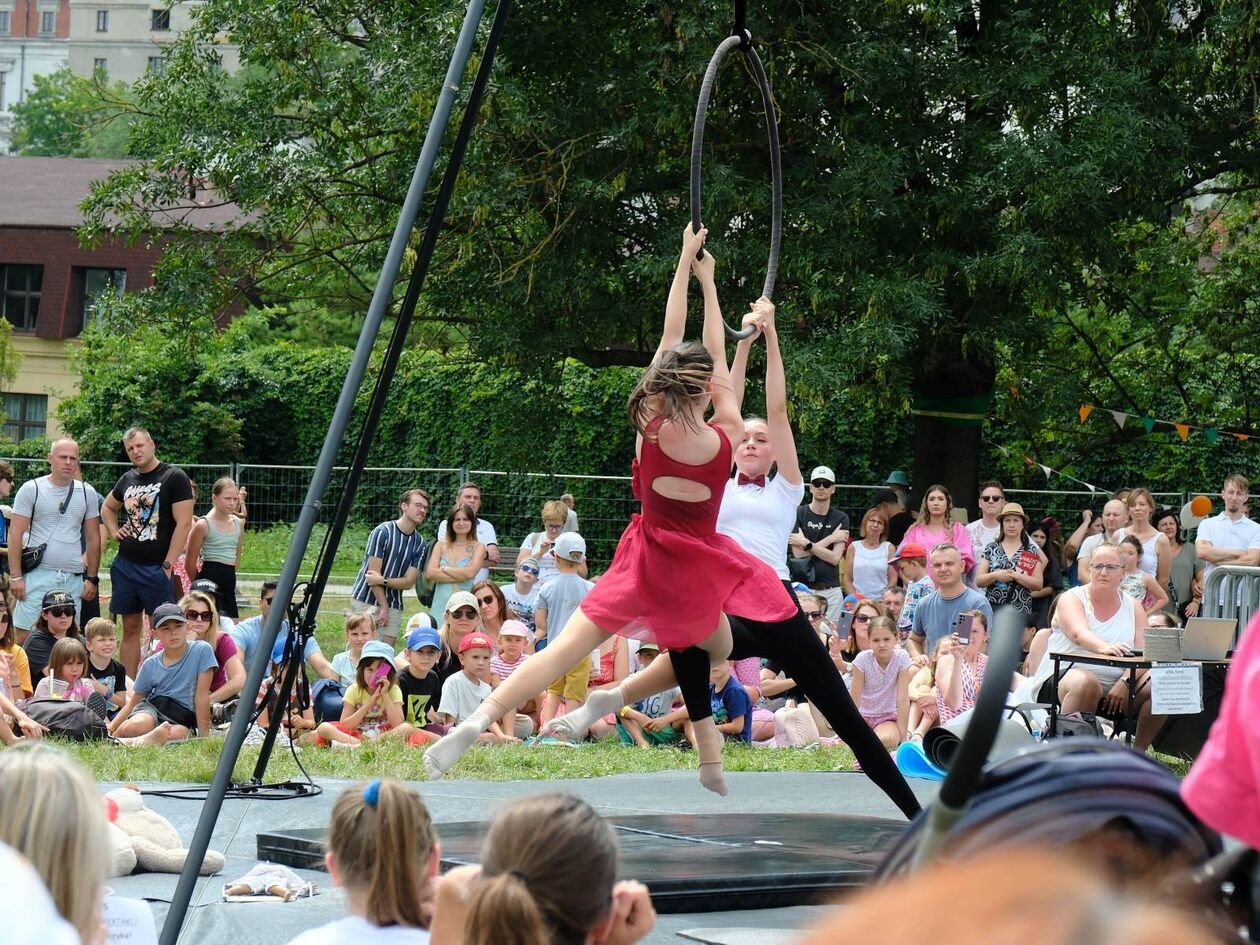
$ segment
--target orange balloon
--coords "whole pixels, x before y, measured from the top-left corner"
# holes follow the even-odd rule
[[[1212,508],[1212,501],[1206,496],[1199,495],[1193,498],[1190,504],[1190,509],[1193,514],[1198,517],[1206,517],[1211,514]]]

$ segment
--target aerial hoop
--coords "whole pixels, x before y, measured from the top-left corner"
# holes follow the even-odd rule
[[[726,53],[738,45],[747,58],[759,87],[766,119],[771,163],[772,211],[770,247],[762,296],[772,300],[775,285],[781,244],[782,184],[779,140],[776,115],[768,79],[760,59],[752,44],[751,35],[743,25],[742,3],[737,3],[736,31],[720,43],[706,69],[699,94],[693,131],[690,174],[690,199],[693,232],[701,228],[701,173],[704,125],[710,96],[717,71]],[[724,323],[728,337],[738,340],[749,337],[755,330],[752,326],[737,331]],[[697,258],[704,257],[702,248]]]

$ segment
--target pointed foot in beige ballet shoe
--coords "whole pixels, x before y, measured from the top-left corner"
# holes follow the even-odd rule
[[[714,762],[701,762],[699,768],[699,781],[707,789],[721,796],[728,796],[728,790],[724,777],[724,768],[720,761]]]

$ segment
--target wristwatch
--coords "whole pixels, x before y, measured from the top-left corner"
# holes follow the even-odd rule
[[[162,568],[166,571],[171,571],[173,567],[172,563],[168,561],[164,561],[162,564]]]
[[[84,575],[84,581],[91,583],[95,585],[99,586],[99,577],[94,575]]]
[[[813,542],[807,542],[803,549],[807,551],[812,550],[813,546]]]

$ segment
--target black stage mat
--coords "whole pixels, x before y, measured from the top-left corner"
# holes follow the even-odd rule
[[[906,822],[882,818],[823,814],[735,813],[727,814],[677,814],[610,817],[622,850],[621,875],[648,883],[656,909],[662,913],[688,913],[814,904],[865,884],[871,872],[906,827]],[[302,869],[323,869],[325,829],[293,829],[257,834],[257,857]],[[438,823],[443,869],[478,862],[481,844],[489,822]]]

